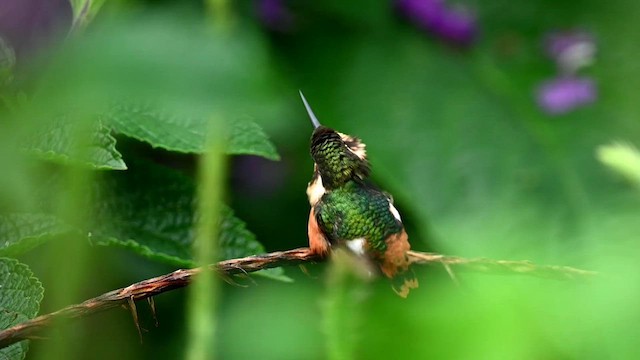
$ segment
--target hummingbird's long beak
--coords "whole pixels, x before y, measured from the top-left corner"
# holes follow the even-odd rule
[[[312,123],[314,127],[314,129],[320,127],[321,125],[320,123],[313,112],[302,92],[299,89],[299,92],[305,107],[307,111]]]

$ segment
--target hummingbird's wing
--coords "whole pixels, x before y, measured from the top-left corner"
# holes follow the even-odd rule
[[[313,207],[312,212],[318,228],[319,233],[331,244],[338,243],[347,239],[342,237],[341,230],[345,230],[342,227],[344,214],[335,207],[337,206],[331,206],[325,203],[325,201],[320,201]]]

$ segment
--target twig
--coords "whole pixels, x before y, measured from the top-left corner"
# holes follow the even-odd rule
[[[123,305],[131,307],[132,302],[143,299],[149,299],[153,296],[169,291],[187,286],[193,276],[204,270],[218,271],[223,276],[248,273],[275,267],[296,265],[309,262],[322,261],[320,257],[312,254],[308,248],[300,248],[291,250],[227,260],[205,267],[183,270],[177,270],[171,273],[138,282],[123,288],[108,292],[79,304],[72,305],[52,313],[42,315],[4,330],[0,332],[0,349],[23,340],[38,338],[37,334],[50,326],[58,320],[78,318]],[[528,261],[514,261],[483,259],[469,259],[432,253],[410,251],[408,255],[412,264],[438,264],[448,267],[452,266],[459,270],[466,270],[480,272],[522,274],[548,278],[570,279],[594,276],[595,272],[563,266],[544,266],[536,265]]]
[[[597,272],[579,269],[566,266],[542,265],[537,265],[527,260],[497,260],[482,258],[465,258],[453,256],[447,256],[439,254],[409,251],[408,256],[412,264],[443,264],[449,273],[452,266],[459,270],[497,274],[527,275],[544,278],[563,279],[569,280],[594,276]]]

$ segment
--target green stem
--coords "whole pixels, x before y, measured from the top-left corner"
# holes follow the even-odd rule
[[[323,328],[326,340],[328,359],[337,360],[352,359],[356,358],[357,335],[360,322],[360,316],[358,296],[362,294],[362,280],[358,270],[364,264],[359,264],[355,259],[339,250],[334,252],[330,266],[327,273],[327,288],[323,304]]]
[[[76,301],[81,297],[82,288],[86,280],[92,277],[90,266],[91,263],[89,249],[86,239],[86,234],[76,234],[78,235],[61,238],[59,242],[52,245],[51,250],[47,252],[47,263],[50,270],[45,276],[49,285],[45,297],[46,302],[53,308],[60,308]],[[65,219],[73,228],[86,229],[90,219],[86,210],[89,206],[87,194],[91,193],[90,188],[93,173],[86,167],[78,165],[70,165],[63,168],[64,185],[56,200],[57,212],[60,218]],[[48,342],[38,356],[44,359],[72,359],[81,358],[78,346],[71,340],[77,337],[76,333],[82,329],[62,328],[55,333],[55,341]],[[71,151],[73,158],[85,158],[91,136],[91,125],[89,121],[81,120],[89,118],[86,112],[81,111],[70,115],[68,121],[72,122],[70,138],[72,142]]]
[[[216,28],[225,30],[231,27],[235,17],[231,8],[229,4],[228,0],[206,0],[206,6],[210,17],[213,23]]]
[[[215,262],[218,257],[218,242],[220,205],[222,201],[223,191],[223,182],[225,170],[224,143],[224,130],[222,120],[218,117],[213,117],[210,124],[208,152],[201,157],[198,187],[196,237],[194,244],[194,258],[200,266]],[[186,349],[186,360],[206,360],[213,359],[215,355],[215,337],[216,321],[215,316],[218,288],[217,279],[212,272],[204,271],[194,277],[193,285],[190,289],[188,304],[188,343]]]

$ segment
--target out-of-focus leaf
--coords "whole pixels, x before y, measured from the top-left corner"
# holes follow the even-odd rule
[[[64,164],[80,163],[98,169],[124,170],[127,168],[120,153],[115,149],[116,139],[110,134],[110,130],[97,121],[92,127],[92,131],[85,136],[90,136],[90,141],[85,142],[84,140],[75,141],[72,127],[75,124],[64,117],[60,117],[50,122],[44,122],[36,134],[29,139],[26,149],[46,159],[60,162]],[[72,149],[76,143],[81,145],[81,149],[77,150]]]
[[[149,258],[180,266],[190,267],[195,266],[192,256],[192,250],[194,217],[193,200],[195,188],[193,182],[185,176],[173,170],[141,161],[136,161],[126,173],[105,174],[103,181],[105,189],[99,202],[96,217],[100,222],[91,229],[92,240],[95,244],[123,247]],[[263,253],[265,249],[255,238],[242,221],[235,217],[229,208],[224,207],[222,211],[222,220],[220,238],[220,252],[223,259],[246,256]],[[260,274],[281,280],[287,280],[281,269],[260,272]]]
[[[225,119],[234,119],[240,116],[263,117],[279,108],[273,89],[275,83],[261,36],[251,27],[238,25],[222,30],[212,28],[195,14],[185,11],[179,16],[175,13],[147,13],[143,16],[116,16],[94,25],[91,30],[75,36],[51,63],[43,77],[38,95],[39,105],[47,109],[60,107],[72,101],[81,105],[86,109],[106,109],[108,103],[122,99],[132,104],[162,104],[161,118],[168,123],[158,132],[159,136],[177,128],[193,129],[196,120],[215,114]],[[180,131],[177,142],[162,137],[159,145],[185,147],[180,141],[189,140]],[[147,128],[158,114],[150,114],[141,109],[145,117],[132,119]],[[135,131],[130,123],[124,130]]]
[[[33,276],[33,274],[27,265],[21,263],[14,259],[0,258],[0,329],[4,329],[32,318],[38,313],[40,303],[43,297],[44,290],[39,280]],[[28,348],[28,341],[23,341],[4,348],[0,350],[0,358],[10,360],[20,360],[24,359]]]
[[[601,163],[606,166],[614,172],[624,177],[627,181],[635,186],[640,186],[640,153],[636,147],[632,144],[622,143],[616,143],[608,145],[599,146],[596,152],[596,156]]]
[[[207,127],[208,122],[203,117],[192,117],[172,116],[167,111],[159,110],[147,105],[130,105],[121,104],[114,106],[105,117],[114,130],[139,140],[147,142],[153,146],[162,148],[172,151],[191,153],[200,153],[205,152]],[[262,156],[272,160],[278,160],[279,157],[273,145],[259,126],[251,120],[243,117],[230,121],[230,128],[227,153],[232,154],[246,154]]]
[[[0,255],[5,256],[16,256],[24,253],[52,238],[70,231],[69,227],[64,224],[56,216],[42,213],[12,213],[0,215]]]

